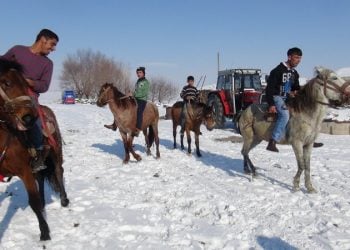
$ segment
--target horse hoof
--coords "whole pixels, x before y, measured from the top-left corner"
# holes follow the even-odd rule
[[[197,153],[198,158],[199,157],[202,157],[201,153]]]
[[[51,238],[49,234],[48,233],[46,234],[41,234],[40,239],[40,241],[44,241],[51,240]]]
[[[244,174],[251,174],[251,171],[248,169],[244,169]]]
[[[123,164],[128,164],[129,160],[123,160]]]
[[[157,152],[156,159],[159,159],[160,158],[160,154],[158,153]]]
[[[317,190],[312,187],[313,188],[308,188],[307,191],[308,193],[313,194],[317,193]]]
[[[63,207],[67,207],[69,203],[70,202],[68,198],[64,199],[62,199],[61,202],[61,206]]]
[[[293,187],[293,190],[291,191],[296,192],[300,191],[300,187]]]
[[[143,159],[139,156],[137,156],[136,159],[137,161],[141,161]]]

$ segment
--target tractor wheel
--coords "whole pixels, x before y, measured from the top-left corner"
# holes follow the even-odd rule
[[[225,119],[224,114],[223,106],[220,99],[217,95],[210,95],[208,99],[208,105],[213,107],[214,118],[216,122],[216,128],[224,128]]]

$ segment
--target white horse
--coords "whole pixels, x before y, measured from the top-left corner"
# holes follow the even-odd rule
[[[284,144],[291,144],[297,160],[298,170],[294,178],[293,184],[295,191],[299,190],[300,176],[305,169],[305,186],[309,192],[316,192],[312,185],[310,177],[310,158],[313,144],[319,133],[321,125],[328,107],[332,105],[340,105],[348,100],[350,95],[350,82],[347,82],[332,71],[321,67],[315,69],[316,77],[312,79],[304,86],[299,91],[296,97],[291,99],[288,103],[290,111],[290,118],[286,130],[286,137],[279,143]],[[270,122],[266,120],[267,105],[259,104],[253,104],[243,111],[239,119],[239,128],[244,140],[241,152],[244,158],[244,169],[245,173],[249,173],[256,174],[256,170],[248,155],[249,151],[263,140],[267,141],[271,138],[271,134],[276,122]]]

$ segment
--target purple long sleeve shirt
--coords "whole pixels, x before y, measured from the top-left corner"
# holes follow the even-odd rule
[[[34,81],[33,91],[37,93],[38,95],[47,91],[50,85],[53,69],[53,63],[47,56],[37,55],[31,52],[29,47],[20,45],[18,45],[13,47],[5,54],[2,57],[9,60],[14,60],[21,64],[23,67],[24,72],[23,73],[25,78],[29,79]]]

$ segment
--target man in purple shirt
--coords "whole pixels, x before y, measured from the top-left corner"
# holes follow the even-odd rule
[[[2,56],[3,58],[16,61],[23,66],[23,74],[29,85],[30,93],[37,101],[40,94],[46,92],[50,85],[53,69],[53,62],[47,57],[50,52],[54,51],[59,39],[55,33],[47,29],[43,29],[38,34],[34,43],[30,46],[17,45],[12,48]],[[32,161],[33,172],[36,172],[46,168],[43,155],[43,139],[42,128],[40,119],[38,119],[34,126],[28,130],[28,136],[31,144],[36,150],[36,156]]]

